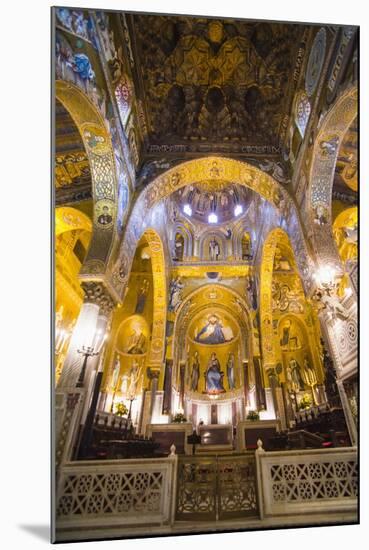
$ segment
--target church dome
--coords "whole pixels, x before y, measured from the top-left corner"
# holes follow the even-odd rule
[[[220,224],[232,221],[247,211],[252,199],[253,192],[249,189],[235,184],[230,184],[224,181],[217,181],[211,180],[207,182],[203,182],[180,189],[174,193],[173,198],[181,212],[197,221],[205,223]]]

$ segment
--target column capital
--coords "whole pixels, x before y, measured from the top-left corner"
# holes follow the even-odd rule
[[[88,281],[83,281],[81,285],[85,295],[84,298],[84,303],[92,303],[98,305],[100,309],[100,313],[108,317],[113,309],[115,305],[115,303],[111,295],[102,282]]]
[[[160,368],[147,367],[147,377],[150,379],[148,380],[158,379],[160,375]]]

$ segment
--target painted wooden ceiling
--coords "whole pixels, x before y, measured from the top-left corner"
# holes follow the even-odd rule
[[[305,29],[305,25],[288,25],[275,23],[208,19],[195,17],[167,16],[132,14],[127,18],[136,62],[135,85],[144,106],[148,130],[149,152],[161,145],[177,146],[179,151],[183,145],[191,152],[241,152],[247,150],[247,145],[265,147],[264,153],[277,153],[285,134],[294,93],[293,76],[299,46]]]

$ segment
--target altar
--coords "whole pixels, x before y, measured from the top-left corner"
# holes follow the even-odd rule
[[[259,438],[263,443],[263,448],[268,450],[269,446],[269,440],[275,436],[280,430],[280,422],[276,419],[274,420],[262,420],[252,421],[248,420],[239,422],[237,426],[237,450],[240,452],[248,450],[255,450],[257,447],[257,442]]]
[[[234,390],[214,395],[191,391],[187,391],[184,397],[184,406],[185,416],[191,421],[194,429],[201,423],[207,426],[228,425],[236,427],[239,421],[244,419],[245,415],[245,406],[244,393],[241,387]]]
[[[193,431],[192,424],[187,422],[181,423],[157,424],[148,424],[146,428],[146,435],[154,440],[159,445],[158,452],[169,455],[172,446],[174,444],[176,448],[176,454],[191,454],[192,449],[187,440],[188,436],[192,434]]]
[[[231,424],[227,425],[201,425],[198,429],[198,433],[201,438],[201,444],[196,448],[196,453],[231,451],[233,450],[233,428]]]

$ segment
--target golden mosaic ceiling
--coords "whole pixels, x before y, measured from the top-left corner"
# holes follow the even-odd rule
[[[192,211],[191,216],[193,219],[204,223],[208,223],[208,218],[211,213],[216,214],[218,223],[228,222],[236,219],[238,215],[245,213],[250,205],[255,194],[250,188],[222,181],[210,180],[190,186],[186,186],[173,194],[173,199],[179,207],[180,211],[185,213],[184,207],[186,204],[190,206]],[[234,213],[237,206],[242,208],[238,212]]]
[[[72,118],[68,112],[60,102],[56,101],[55,122],[55,173],[56,203],[60,205],[91,198],[91,173],[88,158],[79,132]]]
[[[209,20],[204,18],[145,15],[130,15],[130,30],[138,64],[137,74],[139,94],[145,107],[150,144],[190,143],[192,148],[205,141],[209,143],[222,143],[225,147],[227,142],[269,146],[278,146],[283,132],[284,119],[290,109],[293,91],[292,78],[297,52],[305,27],[301,25],[290,25],[231,20]]]

